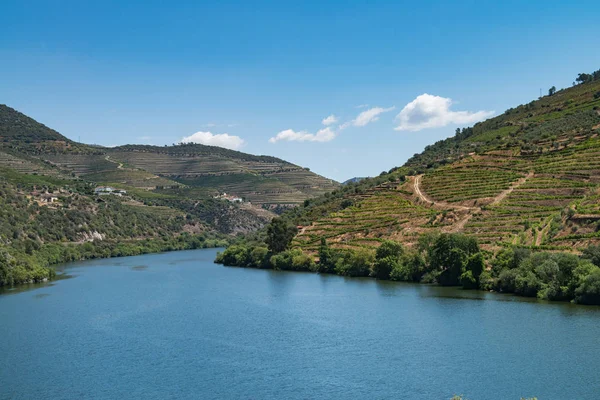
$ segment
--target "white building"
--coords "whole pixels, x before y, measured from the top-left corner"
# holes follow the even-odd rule
[[[97,195],[108,195],[113,193],[114,191],[114,189],[112,187],[100,186],[96,188],[95,187],[94,193]]]

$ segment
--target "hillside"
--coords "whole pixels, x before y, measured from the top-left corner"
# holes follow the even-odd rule
[[[334,248],[376,248],[384,239],[391,239],[413,246],[423,234],[435,232],[464,233],[477,238],[484,249],[497,250],[508,245],[553,249],[580,249],[600,241],[600,80],[591,80],[509,110],[499,116],[455,132],[455,136],[433,144],[388,174],[353,185],[347,185],[326,198],[321,198],[289,215],[296,225],[303,225],[294,241],[295,246],[310,252],[316,251],[322,237]]]
[[[224,192],[244,198],[260,207],[276,209],[300,204],[306,199],[326,193],[336,188],[338,183],[313,173],[306,169],[274,157],[253,155],[217,147],[198,144],[183,144],[163,147],[140,145],[129,145],[112,148],[107,148],[76,143],[19,112],[4,105],[0,105],[0,164],[27,173],[55,174],[59,172],[101,184],[124,185],[146,190],[180,186],[204,189],[204,194],[212,196]]]
[[[324,196],[308,201],[271,222],[262,236],[231,246],[217,256],[216,262],[232,266],[315,272],[389,280],[419,282],[512,293],[543,299],[600,305],[600,70],[591,75],[580,74],[577,86],[557,92],[466,129],[456,130],[455,136],[427,147],[423,153],[414,156],[403,166],[377,177],[346,185]]]
[[[78,259],[135,254],[154,251],[224,245],[228,235],[253,232],[262,228],[280,211],[297,205],[308,199],[336,188],[339,184],[300,167],[273,157],[257,156],[215,147],[191,144],[164,147],[131,145],[114,148],[106,148],[73,142],[59,133],[7,106],[0,106],[0,286],[47,279],[52,276],[51,264]],[[118,195],[98,196],[93,192],[96,186],[109,186],[125,192]],[[216,196],[224,192],[244,199],[244,203],[238,204]]]

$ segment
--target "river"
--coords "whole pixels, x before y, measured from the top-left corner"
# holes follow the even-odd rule
[[[0,399],[168,399],[446,399],[460,393],[470,400],[507,399],[536,396],[540,399],[600,399],[600,308],[524,299],[508,295],[325,275],[232,268],[212,264],[217,250],[209,249],[72,263],[63,270],[72,277],[27,290],[5,291],[0,294]]]

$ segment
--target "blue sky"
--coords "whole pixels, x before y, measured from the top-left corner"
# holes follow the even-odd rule
[[[456,128],[538,97],[540,88],[569,86],[578,73],[600,69],[600,53],[596,42],[600,35],[600,8],[596,1],[461,1],[409,1],[230,2],[104,1],[2,1],[0,18],[0,101],[29,115],[74,140],[109,145],[130,143],[171,144],[187,139],[235,147],[245,152],[278,156],[336,180],[376,174],[404,163],[408,157],[434,142],[453,134]]]

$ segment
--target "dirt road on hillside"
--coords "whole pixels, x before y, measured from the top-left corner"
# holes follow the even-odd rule
[[[482,212],[481,207],[475,207],[477,206],[470,207],[458,205],[442,201],[436,202],[426,196],[420,189],[421,181],[423,174],[415,176],[413,184],[415,194],[423,201],[430,204],[450,209],[467,211],[468,212],[465,216],[450,227],[449,232],[455,233],[456,232],[460,232],[475,213]],[[493,200],[489,205],[497,205],[515,190],[523,184],[535,174],[531,170],[527,175],[521,178],[513,184],[507,189],[503,191],[493,198]]]

